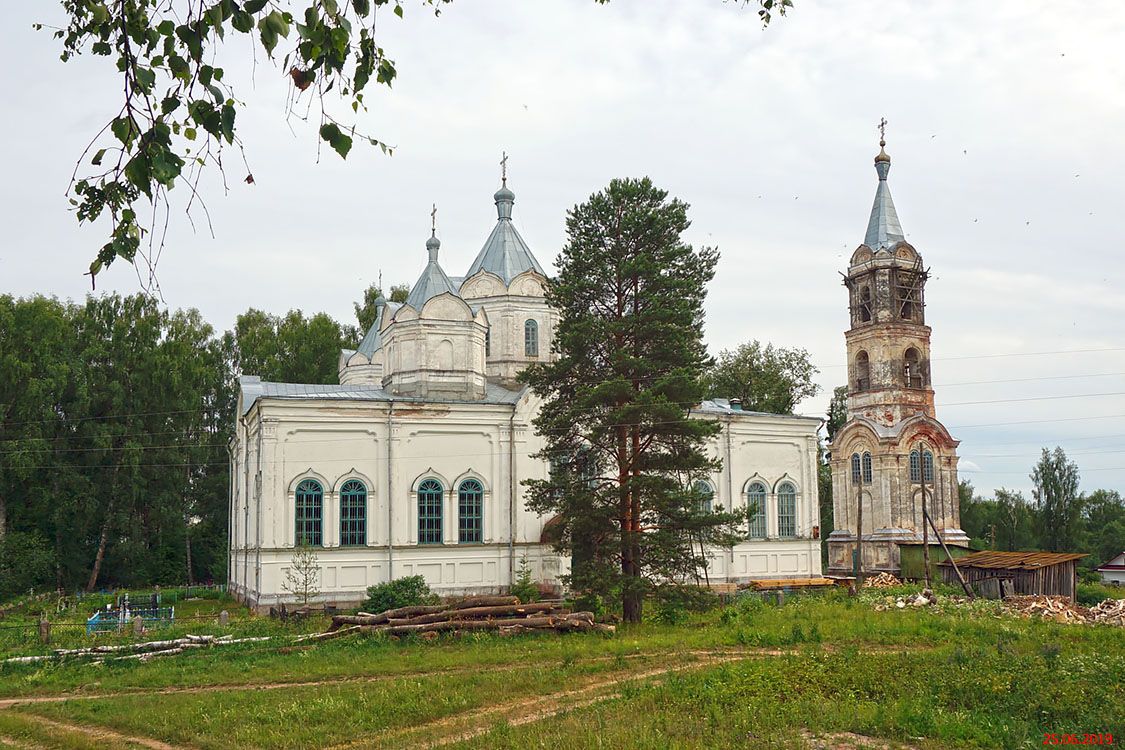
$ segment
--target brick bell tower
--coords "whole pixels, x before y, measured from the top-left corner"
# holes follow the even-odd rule
[[[924,296],[928,273],[918,252],[906,241],[888,186],[890,160],[882,137],[875,162],[879,182],[864,242],[853,252],[844,282],[849,294],[850,327],[846,334],[848,365],[848,421],[835,435],[830,448],[835,528],[828,540],[830,573],[850,573],[854,568],[857,533],[862,522],[863,571],[900,573],[900,544],[920,544],[923,540],[922,499],[925,495],[928,513],[947,544],[965,546],[969,539],[960,528],[956,449],[959,444],[936,418],[930,372],[930,327],[926,324]],[[928,542],[937,544],[931,529]]]

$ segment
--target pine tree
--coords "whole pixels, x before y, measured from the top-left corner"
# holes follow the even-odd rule
[[[295,549],[281,589],[292,595],[306,608],[310,601],[319,595],[318,583],[320,574],[319,560],[314,547],[303,540]]]
[[[736,515],[707,508],[693,481],[719,468],[703,448],[720,427],[716,421],[690,418],[690,409],[704,398],[703,380],[709,361],[702,338],[704,288],[713,276],[719,254],[711,248],[695,251],[680,238],[689,225],[686,206],[645,179],[616,180],[567,214],[568,240],[557,261],[559,272],[548,292],[548,301],[561,315],[553,346],[554,361],[531,366],[523,377],[544,401],[534,425],[547,444],[540,456],[553,464],[548,480],[528,482],[531,510],[560,517],[558,551],[573,553],[571,586],[599,597],[619,596],[625,621],[640,621],[644,596],[696,580],[706,560],[698,544],[731,544]]]

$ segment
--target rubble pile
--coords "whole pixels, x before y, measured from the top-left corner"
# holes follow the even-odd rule
[[[1038,595],[1012,596],[1004,600],[1004,608],[1009,612],[1025,618],[1039,617],[1069,624],[1084,624],[1091,621],[1089,617],[1089,611],[1082,607],[1071,602],[1065,597]]]
[[[1125,627],[1125,599],[1106,599],[1089,609],[1089,619],[1093,622],[1121,627]]]
[[[863,584],[865,588],[889,588],[904,585],[901,581],[892,574],[884,572],[865,579]]]
[[[877,611],[885,611],[893,608],[904,609],[909,606],[914,607],[920,607],[929,606],[937,603],[937,598],[931,589],[925,589],[914,595],[894,597],[890,596],[884,597],[883,601],[874,603],[874,609]]]

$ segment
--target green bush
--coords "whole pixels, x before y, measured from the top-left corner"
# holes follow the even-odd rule
[[[402,607],[435,604],[439,602],[440,598],[430,590],[423,576],[418,575],[396,579],[389,582],[368,587],[367,592],[368,597],[361,607],[364,612],[377,613]]]
[[[54,570],[54,557],[50,547],[44,538],[36,533],[10,531],[0,538],[0,599],[17,594],[26,594],[30,589],[47,587],[52,582]]]
[[[1115,587],[1109,586],[1099,583],[1079,583],[1077,587],[1076,599],[1079,604],[1086,606],[1094,605],[1106,599],[1120,599],[1125,598],[1125,587]]]

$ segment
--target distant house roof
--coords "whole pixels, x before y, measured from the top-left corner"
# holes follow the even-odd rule
[[[1032,552],[1017,551],[1013,552],[981,551],[959,558],[956,562],[957,566],[961,568],[971,567],[997,569],[1034,569],[1073,561],[1086,557],[1084,553],[1066,553]],[[945,566],[952,565],[948,559],[938,564]]]
[[[1125,571],[1125,551],[1115,556],[1099,567],[1096,570],[1100,572],[1103,571],[1107,572],[1116,571]]]

